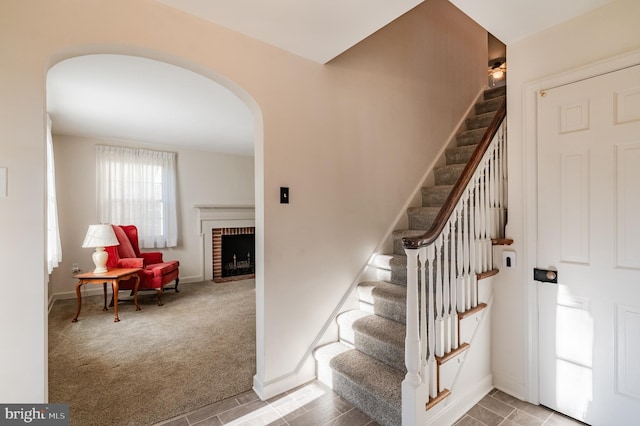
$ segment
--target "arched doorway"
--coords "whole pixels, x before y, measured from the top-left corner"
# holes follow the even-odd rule
[[[61,302],[75,304],[74,281],[69,273],[76,265],[85,271],[91,267],[89,253],[80,247],[87,225],[95,222],[92,170],[94,161],[91,157],[96,144],[110,144],[178,151],[179,162],[179,199],[182,204],[179,244],[170,255],[181,260],[181,291],[187,283],[198,283],[202,277],[202,236],[194,232],[193,208],[196,203],[226,203],[254,199],[255,163],[252,152],[233,146],[245,143],[248,136],[252,145],[261,119],[256,119],[256,106],[246,106],[247,94],[241,100],[236,93],[242,90],[233,86],[234,91],[206,76],[167,63],[140,57],[110,54],[73,57],[51,67],[47,81],[47,109],[52,118],[56,156],[63,183],[58,182],[61,206],[59,212],[63,245],[63,261],[51,276],[50,294]],[[180,346],[183,356],[167,356],[175,362],[165,361],[161,355],[154,361],[154,369],[169,377],[173,389],[163,393],[159,381],[144,387],[153,389],[151,401],[158,406],[158,398],[163,397],[177,410],[190,410],[214,401],[203,398],[205,392],[218,399],[230,396],[229,392],[247,390],[231,386],[219,391],[197,391],[192,385],[208,375],[198,368],[207,368],[206,363],[195,360],[195,351],[221,357],[230,355],[220,349],[221,344],[204,344],[205,339],[186,338],[187,331],[178,331],[178,341],[168,339],[169,327],[147,323],[152,314],[169,311],[170,302],[167,298],[163,307],[148,305],[141,319],[146,331],[133,338],[120,339],[124,332],[105,319],[103,326],[111,326],[106,333],[89,333],[76,356],[64,357],[81,363],[64,369],[79,372],[85,367],[90,372],[92,364],[113,362],[111,370],[121,367],[131,352],[135,353],[130,370],[147,376],[152,369],[142,363],[145,359],[168,351],[169,346]],[[122,389],[131,389],[136,376],[105,378],[93,378],[107,386],[94,386],[94,392],[108,391],[120,382],[120,399],[135,404],[131,413],[151,412],[140,407],[136,392],[122,394]],[[82,334],[76,329],[63,332],[60,340],[50,338],[50,360],[65,346],[74,346],[70,339]],[[228,367],[220,382],[237,380],[230,374],[242,369]],[[242,380],[250,386],[255,370],[255,352],[253,368]],[[50,390],[59,375],[50,366]],[[68,393],[66,398],[81,400],[87,395]],[[238,307],[239,300],[232,297],[226,305]],[[112,337],[111,348],[97,342]],[[66,379],[80,381],[82,374],[68,375]],[[181,413],[168,411],[160,417],[167,418]],[[188,383],[184,391],[175,390],[181,383]],[[74,402],[52,400],[57,397],[50,392],[50,402]],[[146,417],[144,421],[157,421],[163,418]],[[215,140],[221,142],[218,149],[211,148]],[[81,208],[77,208],[80,195],[84,201]],[[218,100],[214,106],[208,103],[212,98]],[[209,127],[216,127],[217,132],[207,132]],[[251,177],[242,178],[250,168]],[[255,321],[252,344],[255,348]],[[220,178],[220,170],[229,181]],[[114,359],[108,356],[115,351]],[[224,295],[234,292],[230,289]]]

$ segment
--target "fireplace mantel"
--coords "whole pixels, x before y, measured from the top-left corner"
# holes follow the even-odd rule
[[[205,223],[212,222],[216,222],[216,227],[236,227],[254,226],[255,220],[255,207],[246,205],[196,205],[195,207],[198,209],[200,230],[201,233],[206,232]]]
[[[203,240],[203,276],[205,280],[209,280],[213,279],[212,246],[212,241],[213,229],[222,228],[228,228],[255,227],[255,207],[247,205],[194,205],[198,210],[198,220],[199,232]]]

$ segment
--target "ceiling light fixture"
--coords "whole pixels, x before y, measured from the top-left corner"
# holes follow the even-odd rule
[[[494,87],[505,80],[506,76],[506,57],[499,57],[489,61],[488,75],[489,73],[489,86]]]

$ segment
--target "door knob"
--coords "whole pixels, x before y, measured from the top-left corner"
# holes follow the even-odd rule
[[[534,268],[534,280],[542,282],[557,283],[557,278],[558,272],[554,270],[551,270]]]

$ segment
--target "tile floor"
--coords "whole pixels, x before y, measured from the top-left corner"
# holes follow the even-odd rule
[[[266,401],[261,401],[255,393],[251,391],[223,400],[182,416],[159,423],[153,426],[192,426],[244,425],[251,426],[267,425],[316,426],[326,425],[337,426],[378,426],[375,422],[323,384],[318,381],[314,381]],[[503,392],[494,389],[460,419],[454,426],[578,426],[582,424],[544,407],[530,404],[519,400]]]
[[[459,421],[455,423],[455,426],[518,426],[578,426],[584,424],[563,415],[543,406],[534,405],[520,400],[496,389],[494,389],[477,404],[468,411]]]
[[[370,418],[323,384],[317,381],[313,381],[283,394],[262,402],[255,393],[251,391],[223,400],[182,416],[159,423],[153,426],[187,426],[191,425],[206,426],[231,425],[245,425],[249,426],[268,425],[274,426],[281,425],[302,426],[325,425],[362,426],[366,425],[377,426]]]

